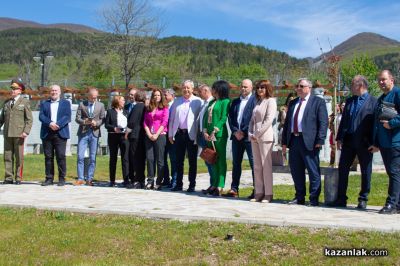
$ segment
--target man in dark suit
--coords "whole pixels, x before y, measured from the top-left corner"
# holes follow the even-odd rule
[[[105,108],[103,103],[97,101],[98,93],[97,88],[89,88],[88,93],[88,99],[80,103],[77,110],[75,120],[79,125],[78,134],[78,152],[77,165],[78,179],[73,185],[82,185],[86,183],[86,185],[93,186],[92,180],[93,180],[96,164],[96,156],[99,138],[101,135],[100,127],[104,124],[105,114]],[[89,150],[89,164],[87,174],[87,176],[84,176],[84,157],[87,147]]]
[[[346,207],[347,201],[347,197],[346,193],[348,184],[348,179],[350,168],[357,154],[361,169],[361,189],[358,200],[360,202],[356,208],[365,209],[367,204],[370,187],[372,168],[372,162],[373,154],[367,150],[373,145],[372,134],[372,130],[374,123],[374,113],[378,99],[368,94],[368,83],[365,77],[358,75],[352,79],[351,89],[353,96],[346,100],[345,108],[343,112],[336,139],[337,141],[337,147],[341,152],[339,163],[339,174],[338,195],[337,200],[329,205],[340,207]]]
[[[50,88],[50,99],[43,102],[40,106],[39,120],[42,122],[40,136],[43,142],[43,146],[45,158],[45,171],[46,177],[45,182],[42,183],[42,186],[48,186],[53,184],[54,176],[54,152],[58,163],[59,181],[58,186],[62,186],[65,184],[66,166],[66,141],[70,138],[70,134],[68,125],[71,121],[71,105],[69,101],[64,99],[60,99],[61,89],[59,85],[52,85]]]
[[[136,159],[140,157],[145,157],[144,151],[139,146],[144,139],[143,138],[144,130],[143,126],[144,114],[145,106],[143,102],[136,102],[135,98],[138,94],[137,89],[130,89],[129,96],[130,102],[125,105],[125,110],[129,110],[128,119],[127,131],[124,136],[129,140],[129,180],[126,188],[133,188],[137,189],[144,188],[145,177],[144,172],[144,168],[145,164],[140,162]]]
[[[311,95],[312,83],[308,80],[303,78],[299,79],[295,89],[299,97],[290,102],[287,115],[282,134],[282,151],[285,157],[287,148],[289,148],[289,163],[292,176],[294,181],[296,193],[295,198],[288,204],[295,204],[304,205],[306,192],[305,181],[305,168],[308,171],[310,184],[310,194],[309,198],[311,206],[319,206],[319,197],[321,190],[321,181],[319,161],[319,153],[322,145],[324,144],[327,132],[328,122],[327,108],[324,99]]]
[[[242,164],[244,152],[246,151],[252,171],[253,182],[254,184],[253,162],[253,158],[251,144],[248,135],[248,129],[256,99],[252,93],[253,87],[252,80],[246,79],[241,82],[241,96],[233,100],[229,110],[228,119],[231,131],[232,149],[232,165],[233,163],[231,189],[223,196],[234,197],[238,197],[240,180],[242,169]]]

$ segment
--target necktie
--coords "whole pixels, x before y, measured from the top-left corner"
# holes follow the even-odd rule
[[[293,129],[293,133],[295,134],[299,133],[298,130],[298,117],[299,113],[302,103],[304,100],[300,98],[300,102],[298,107],[295,113],[294,118]]]
[[[354,131],[354,126],[355,118],[356,118],[359,106],[358,107],[359,103],[359,97],[356,97],[353,102],[352,110],[351,114],[350,125],[349,133],[353,133]]]
[[[13,108],[13,107],[15,103],[15,99],[12,99],[10,103],[11,108]]]
[[[93,117],[93,104],[89,104],[89,116],[92,117]]]

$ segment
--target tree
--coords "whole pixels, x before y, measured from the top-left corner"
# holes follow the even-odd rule
[[[132,78],[138,74],[144,69],[149,66],[153,57],[158,49],[157,45],[157,39],[161,31],[158,17],[151,8],[148,0],[114,0],[112,5],[104,8],[101,13],[106,30],[112,33],[110,37],[109,48],[119,56],[120,66],[122,75],[125,81],[125,87],[127,88]]]
[[[353,78],[357,75],[363,75],[369,82],[369,91],[371,94],[376,96],[380,94],[380,90],[377,83],[377,77],[379,70],[377,66],[373,60],[369,56],[365,55],[361,55],[353,58],[351,62],[343,65],[342,64],[341,71],[343,79],[347,86],[350,86]]]

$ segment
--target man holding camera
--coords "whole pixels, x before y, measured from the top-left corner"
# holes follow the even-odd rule
[[[88,91],[88,99],[80,103],[77,111],[75,120],[79,125],[78,134],[78,154],[77,165],[78,179],[73,185],[85,185],[93,186],[92,182],[94,174],[96,162],[96,155],[99,137],[101,136],[100,126],[104,123],[105,113],[105,108],[103,103],[97,101],[98,93],[97,88],[90,88]],[[87,176],[84,176],[84,159],[87,148],[89,149],[89,164],[87,174]]]

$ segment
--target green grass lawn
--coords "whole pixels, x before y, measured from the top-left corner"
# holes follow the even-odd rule
[[[0,265],[159,265],[164,264],[175,265],[323,265],[393,265],[399,262],[400,251],[398,247],[399,233],[386,233],[322,229],[310,229],[294,227],[287,228],[228,223],[208,222],[183,222],[168,220],[153,220],[125,216],[103,215],[85,215],[81,214],[23,209],[0,208]],[[387,249],[390,254],[386,257],[359,257],[333,258],[323,257],[323,247],[347,248]],[[227,234],[234,234],[235,241],[223,240]]]

